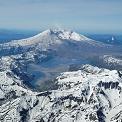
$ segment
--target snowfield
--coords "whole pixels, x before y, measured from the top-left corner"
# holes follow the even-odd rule
[[[29,89],[22,84],[21,80],[17,77],[12,76],[11,72],[9,71],[4,72],[0,72],[0,95],[1,93],[0,102],[0,121],[6,122],[7,121],[14,122],[18,121],[25,122],[53,122],[51,121],[58,122],[74,122],[72,121],[79,122],[116,122],[122,120],[122,80],[120,74],[115,70],[99,69],[98,67],[94,67],[90,65],[84,65],[81,70],[61,73],[56,79],[54,83],[58,85],[58,90],[51,90],[43,92],[35,92]]]

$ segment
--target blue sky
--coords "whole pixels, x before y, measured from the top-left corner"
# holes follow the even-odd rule
[[[70,29],[79,30],[83,32],[92,32],[109,33],[107,32],[114,33],[121,33],[122,31],[122,0],[0,0],[0,28],[13,29],[40,30],[49,29],[47,28],[57,27]]]

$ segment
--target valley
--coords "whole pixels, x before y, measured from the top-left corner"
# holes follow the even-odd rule
[[[16,122],[69,122],[73,121],[78,122],[94,122],[114,122],[122,120],[121,116],[122,102],[121,104],[122,96],[122,47],[117,45],[109,44],[104,43],[99,41],[93,40],[87,37],[72,31],[64,30],[55,30],[49,29],[35,36],[29,38],[2,43],[0,45],[0,110],[0,121],[3,122],[5,121]]]

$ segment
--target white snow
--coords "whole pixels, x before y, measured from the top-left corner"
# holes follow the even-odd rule
[[[23,109],[29,111],[29,113],[25,113],[26,115],[25,119],[26,119],[31,122],[34,122],[39,121],[42,119],[47,122],[48,121],[53,121],[53,119],[57,122],[57,121],[64,122],[73,121],[77,122],[84,121],[82,122],[94,121],[98,122],[98,117],[96,112],[99,108],[103,107],[103,114],[107,117],[103,119],[107,122],[111,120],[115,121],[117,120],[121,120],[121,115],[117,118],[117,117],[119,113],[121,114],[122,100],[122,80],[119,76],[116,70],[99,69],[98,67],[94,67],[89,65],[84,65],[82,69],[82,70],[75,71],[69,72],[65,72],[58,76],[55,82],[57,82],[59,86],[60,87],[56,90],[48,91],[51,93],[44,94],[47,92],[41,92],[43,93],[31,91],[27,88],[24,87],[20,80],[16,77],[16,78],[6,75],[7,71],[1,71],[0,74],[0,94],[2,95],[0,98],[3,98],[12,91],[16,92],[17,98],[10,98],[4,103],[0,106],[0,120],[7,121],[7,119],[10,119],[10,121],[16,119],[16,121],[20,121],[21,117],[19,112],[23,110]],[[104,85],[98,86],[98,85],[101,81],[103,84],[111,83],[109,82],[114,83],[119,82],[118,86],[116,86],[112,88],[113,87],[109,86],[106,89]],[[90,117],[93,116],[95,117]]]
[[[113,56],[109,55],[104,55],[103,58],[104,62],[105,62],[109,64],[112,64],[110,63],[115,64],[122,65],[122,60]]]
[[[106,46],[103,43],[95,41],[95,40],[90,39],[85,36],[72,31],[66,30],[57,30],[49,29],[32,37],[24,39],[18,40],[14,40],[10,42],[2,44],[0,44],[1,50],[4,49],[10,49],[14,47],[15,48],[23,47],[26,48],[32,47],[36,48],[37,47],[45,49],[49,48],[52,45],[59,45],[63,43],[68,40],[68,41],[81,42],[89,44],[93,46],[97,46],[101,47],[102,46]]]

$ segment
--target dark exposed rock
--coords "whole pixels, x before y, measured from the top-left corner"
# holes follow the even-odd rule
[[[22,108],[23,109],[19,112],[21,117],[21,122],[27,122],[27,120],[29,113],[28,114],[29,110]]]

